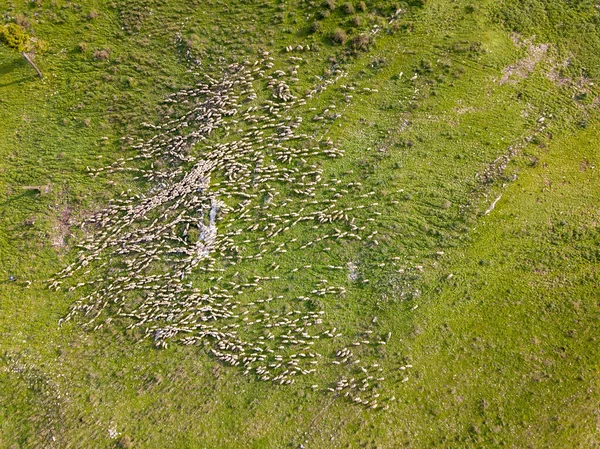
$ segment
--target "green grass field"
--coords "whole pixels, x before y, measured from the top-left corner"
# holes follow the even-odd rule
[[[3,23],[16,22],[49,46],[34,59],[45,76],[42,80],[16,51],[0,45],[0,448],[600,448],[600,179],[598,175],[600,160],[600,8],[592,1],[539,0],[327,2],[305,0],[157,1],[153,0],[0,2]],[[238,154],[212,173],[206,191],[231,210],[217,220],[216,233],[230,236],[212,262],[201,262],[186,278],[186,292],[228,292],[241,314],[214,321],[216,327],[228,323],[245,343],[290,361],[292,352],[318,352],[312,373],[292,376],[293,385],[260,380],[259,362],[249,362],[250,373],[216,358],[217,341],[204,337],[184,346],[188,332],[157,343],[150,337],[180,313],[166,306],[165,316],[145,322],[133,312],[152,302],[152,294],[138,289],[123,295],[122,304],[90,305],[92,313],[104,308],[96,330],[80,312],[59,326],[84,296],[110,287],[109,278],[132,272],[118,252],[126,243],[103,248],[91,265],[65,281],[58,292],[47,281],[78,260],[78,246],[86,236],[102,244],[101,227],[80,224],[126,195],[157,196],[168,187],[147,177],[156,173],[189,173],[197,161],[212,157],[209,147],[240,142],[267,121],[240,118],[268,105],[286,106],[280,114],[301,119],[300,138],[288,144],[300,154],[292,162],[278,163],[274,151],[257,147],[275,130],[247,139],[255,152],[246,159]],[[223,80],[230,64],[246,64],[251,69],[268,51],[271,65],[252,81],[255,98],[239,92],[239,113],[187,150],[196,162],[138,158],[134,143],[151,139],[155,131],[142,123],[161,126],[192,109],[194,101],[164,102],[171,96],[207,80]],[[303,320],[305,335],[333,331],[334,337],[284,347],[268,325],[273,316],[293,316],[322,313],[322,321]],[[323,203],[347,214],[330,223],[302,222],[274,236],[262,257],[252,258],[286,213],[314,213]],[[306,175],[292,183],[277,179],[256,182],[244,192],[255,195],[245,216],[235,189],[254,174],[236,175],[254,164]],[[133,276],[165,275],[151,284],[161,292],[180,261],[164,257]],[[299,103],[275,98],[266,76],[286,81]],[[170,217],[158,210],[132,224],[133,233]],[[200,238],[176,226],[169,241],[192,242]],[[349,378],[370,384],[362,392],[336,387]],[[308,153],[311,148],[337,148],[343,155],[333,158]],[[128,172],[103,169],[130,157]],[[344,231],[357,233],[362,239],[323,238]],[[196,129],[192,125],[169,135],[185,136]],[[347,360],[335,354],[344,347],[354,352]],[[197,213],[178,205],[174,212]],[[314,293],[330,285],[330,294]],[[79,281],[90,283],[69,292]],[[331,83],[313,95],[308,91]]]

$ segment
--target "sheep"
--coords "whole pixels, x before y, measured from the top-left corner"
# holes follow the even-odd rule
[[[280,303],[295,300],[281,295],[252,300],[245,299],[249,291],[259,292],[268,281],[275,284],[286,278],[282,275],[244,279],[242,267],[233,277],[226,268],[320,245],[330,244],[321,250],[333,250],[333,245],[343,239],[360,239],[363,231],[349,214],[366,206],[342,208],[335,205],[349,194],[349,190],[335,187],[324,194],[322,187],[342,183],[341,179],[326,179],[317,161],[326,157],[343,157],[330,139],[314,148],[303,148],[300,144],[313,138],[302,133],[302,118],[293,116],[296,109],[345,74],[335,73],[336,79],[325,80],[305,97],[297,98],[286,81],[296,76],[298,65],[287,74],[282,71],[269,72],[273,64],[270,59],[257,60],[253,64],[233,64],[222,80],[210,79],[165,99],[189,109],[179,116],[159,125],[146,124],[156,134],[146,141],[131,141],[131,146],[138,154],[120,158],[104,168],[90,168],[94,177],[129,171],[157,187],[144,194],[125,190],[104,210],[88,218],[86,225],[100,230],[82,243],[79,261],[66,268],[50,282],[51,288],[60,289],[67,278],[91,275],[100,269],[107,270],[121,262],[123,275],[107,276],[100,271],[89,282],[79,282],[66,288],[74,293],[88,286],[93,292],[77,300],[65,320],[82,313],[93,317],[89,322],[109,316],[93,326],[98,328],[112,320],[114,311],[104,310],[118,303],[116,315],[130,319],[132,326],[161,331],[157,343],[164,348],[167,339],[178,337],[184,345],[208,342],[211,352],[219,361],[238,367],[262,381],[294,383],[289,376],[309,375],[319,366],[310,348],[322,338],[340,338],[338,329],[322,330],[324,310],[314,314],[297,309],[288,320],[259,308],[271,302]],[[345,294],[345,288],[326,284],[327,280],[295,298],[303,302],[324,295]],[[273,97],[259,104],[256,96],[257,80],[266,77]],[[293,228],[313,226],[314,239],[300,243],[297,238],[288,238]],[[360,367],[360,360],[347,349],[336,355],[333,365],[350,362]],[[205,291],[198,291],[188,281],[194,271],[208,284]],[[300,276],[311,274],[312,265],[299,264],[285,271]],[[216,143],[210,137],[216,129],[227,133],[232,141]],[[169,274],[149,274],[160,263],[169,264]],[[343,222],[351,230],[319,231],[334,222],[341,228]],[[144,294],[144,301],[132,308],[129,295]],[[285,264],[273,263],[270,269],[282,273]],[[160,160],[171,168],[160,172],[156,162]],[[253,337],[241,338],[241,329],[251,330]],[[324,265],[328,270],[341,270],[345,267],[333,264]],[[299,348],[288,358],[282,356],[288,348]],[[369,210],[376,216],[378,203],[370,203]],[[333,103],[319,117],[337,108]],[[294,166],[292,160],[307,164],[303,167]],[[369,345],[369,340],[360,340],[359,345]],[[360,182],[347,187],[360,189]],[[278,208],[286,208],[286,213],[278,213]],[[201,149],[201,154],[189,154]]]

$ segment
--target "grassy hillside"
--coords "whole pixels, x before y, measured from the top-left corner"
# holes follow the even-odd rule
[[[600,315],[600,221],[598,172],[600,11],[594,3],[546,0],[469,2],[442,0],[402,2],[263,1],[156,2],[151,0],[96,2],[39,1],[24,3],[0,0],[4,22],[17,22],[49,46],[35,61],[46,77],[40,81],[20,54],[0,48],[0,447],[278,448],[571,447],[591,448],[600,445],[598,327]],[[223,202],[216,223],[217,236],[229,236],[211,260],[200,260],[171,302],[155,303],[150,289],[161,292],[179,277],[180,258],[164,256],[138,272],[125,262],[127,256],[144,263],[137,250],[123,256],[129,238],[113,244],[103,236],[125,236],[119,226],[81,224],[122,200],[134,206],[161,194],[215,154],[212,149],[248,141],[253,153],[246,158],[239,149],[209,175],[205,192]],[[255,71],[247,93],[239,88],[238,112],[186,149],[187,160],[159,152],[144,160],[135,144],[148,141],[173,118],[185,115],[208,95],[186,96],[201,83],[220,87],[232,63]],[[265,365],[282,359],[316,371],[287,377],[292,384],[261,380],[261,359],[238,368],[218,358],[219,341],[183,330],[190,322],[175,305],[203,317],[206,309],[190,307],[192,291],[230,294],[240,314],[209,319],[219,330],[234,329],[241,342],[269,355]],[[137,218],[129,229],[135,234],[180,214],[207,223],[208,209],[184,203]],[[330,222],[304,221],[272,235],[287,214],[308,214],[328,205],[342,214]],[[285,343],[269,323],[290,323],[295,316],[304,323],[297,335],[325,335],[311,343]],[[111,293],[111,280],[126,275],[138,280],[159,274],[145,290],[137,286],[121,300]],[[98,258],[53,290],[47,280],[95,250]],[[178,226],[152,250],[195,244],[201,237]],[[260,148],[271,139],[298,152],[293,161],[280,161],[273,147]],[[161,132],[174,140],[200,130],[199,119],[190,118],[188,126]],[[289,116],[298,138],[285,141],[283,127],[257,128]],[[276,82],[284,82],[299,101],[274,97]],[[179,328],[172,338],[156,338],[156,329]],[[262,167],[280,177],[266,180],[257,175]],[[97,322],[87,327],[90,316],[102,310]],[[71,313],[77,303],[90,314]],[[104,294],[97,304],[85,295]],[[242,207],[241,188],[251,201]],[[345,232],[359,237],[330,237]],[[338,356],[345,347],[353,356]],[[78,253],[87,236],[89,247]]]

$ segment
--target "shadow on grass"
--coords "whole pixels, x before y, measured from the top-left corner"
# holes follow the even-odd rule
[[[35,72],[30,76],[23,77],[19,79],[13,79],[13,80],[4,82],[4,80],[10,76],[13,72],[17,72],[23,69],[30,69],[30,67],[27,63],[23,58],[14,58],[10,61],[0,61],[0,88],[5,87],[16,84],[21,84],[27,81],[30,81],[35,78]]]
[[[13,192],[9,194],[5,201],[0,202],[0,214],[6,210],[14,210],[20,206],[25,201],[40,200],[38,199],[44,195],[35,189],[23,189],[22,186],[15,186]]]

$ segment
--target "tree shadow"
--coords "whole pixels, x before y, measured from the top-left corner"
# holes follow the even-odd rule
[[[48,193],[44,194],[36,189],[23,189],[23,186],[15,186],[13,192],[9,194],[8,198],[1,202],[0,203],[0,212],[10,211],[10,210],[18,207],[20,203],[26,200],[38,200],[42,197],[46,197],[49,195]]]
[[[29,76],[23,77],[19,79],[12,79],[11,81],[1,82],[10,77],[10,75],[17,71],[17,72],[29,66],[27,62],[22,58],[13,58],[9,61],[0,61],[0,88],[9,86],[15,84],[20,84],[32,80],[34,76]]]

